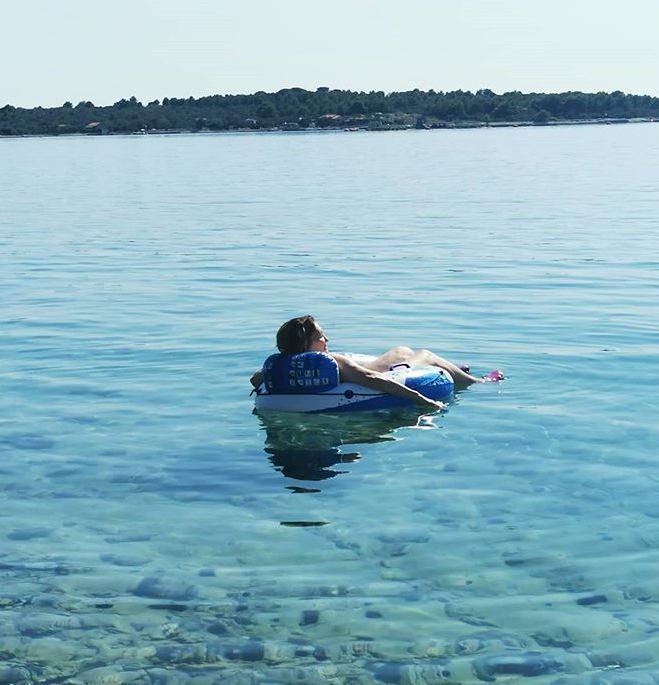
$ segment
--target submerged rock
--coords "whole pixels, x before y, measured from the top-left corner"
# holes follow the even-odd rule
[[[450,668],[447,664],[414,665],[394,663],[379,664],[374,673],[376,678],[382,682],[393,685],[439,685],[443,683],[447,683],[456,682],[453,677]]]
[[[303,610],[301,616],[299,623],[300,626],[306,626],[315,624],[319,622],[320,612],[317,610]]]
[[[265,648],[262,642],[254,640],[237,647],[228,648],[225,653],[225,658],[232,660],[239,660],[252,662],[263,660],[265,655]]]
[[[69,629],[75,629],[80,627],[80,620],[74,616],[70,616],[57,614],[49,614],[44,613],[25,617],[18,621],[17,628],[23,636],[33,637],[45,635]]]
[[[19,666],[0,665],[0,685],[28,685],[33,682],[31,674],[26,668]]]
[[[180,670],[175,670],[168,668],[161,668],[157,667],[147,669],[148,677],[148,681],[149,685],[195,685],[201,681],[188,673]],[[217,678],[214,682],[221,682]],[[224,685],[224,679],[222,679],[222,685]]]
[[[49,529],[40,527],[17,529],[6,535],[10,539],[20,541],[24,541],[39,538],[44,538],[49,537],[52,531]]]
[[[134,556],[109,553],[100,554],[100,561],[122,567],[129,567],[145,565],[150,561],[147,558]]]
[[[147,534],[142,535],[140,534],[134,534],[129,533],[125,534],[110,535],[104,538],[105,542],[110,544],[114,544],[132,542],[143,542],[150,541],[152,536]]]
[[[327,685],[337,683],[344,683],[348,682],[355,685],[365,685],[365,681],[356,679],[351,673],[349,679],[340,677],[339,667],[333,664],[315,664],[310,666],[301,666],[294,668],[278,668],[265,675],[267,683],[302,683],[305,685]],[[252,682],[264,682],[260,679]],[[222,685],[226,682],[223,680]]]
[[[183,582],[169,581],[153,576],[147,576],[131,591],[134,595],[147,598],[164,599],[183,601],[194,599],[198,594],[197,589],[191,585],[187,585]]]
[[[219,636],[224,636],[229,634],[229,631],[226,625],[222,621],[218,621],[211,624],[206,628],[208,632],[214,635]]]
[[[183,663],[201,664],[207,662],[207,651],[205,645],[195,645],[175,644],[173,645],[163,645],[156,647],[156,651],[154,657],[157,661],[174,664]]]
[[[410,650],[413,654],[424,658],[439,657],[468,656],[483,652],[530,649],[537,648],[537,643],[533,640],[524,636],[497,630],[482,630],[451,640],[429,639],[415,643]]]
[[[494,681],[496,675],[520,675],[526,677],[531,677],[562,670],[564,664],[555,657],[537,653],[527,653],[520,655],[507,654],[496,656],[485,656],[474,660],[474,669],[479,678],[486,681]]]
[[[599,604],[608,602],[607,596],[600,594],[594,594],[586,596],[577,599],[576,603],[581,606],[590,606],[595,604]]]

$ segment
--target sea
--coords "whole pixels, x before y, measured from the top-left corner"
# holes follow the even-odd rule
[[[527,683],[541,685],[652,685],[659,679],[659,124],[638,124],[383,132],[237,133],[0,139],[0,684],[5,685],[325,685]],[[275,331],[287,318],[313,314],[337,351],[378,354],[396,345],[426,348],[481,375],[501,368],[505,381],[472,386],[456,394],[445,411],[426,415],[422,409],[331,415],[255,414],[249,377],[275,349]]]

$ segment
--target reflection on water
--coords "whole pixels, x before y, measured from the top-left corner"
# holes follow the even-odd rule
[[[431,417],[419,414],[415,408],[398,409],[350,414],[308,414],[265,412],[259,413],[255,411],[266,434],[264,449],[274,467],[287,478],[305,481],[319,481],[337,476],[347,472],[336,465],[354,462],[360,458],[360,451],[345,451],[341,448],[346,445],[370,444],[396,440],[395,432],[401,428],[436,428]],[[295,492],[307,492],[306,488],[294,487]]]

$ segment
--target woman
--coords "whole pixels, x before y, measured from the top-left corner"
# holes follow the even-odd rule
[[[439,357],[427,350],[415,351],[408,347],[396,347],[371,361],[360,364],[343,355],[328,352],[328,337],[311,315],[290,319],[281,326],[277,334],[277,347],[282,354],[297,354],[305,352],[320,352],[328,354],[336,361],[339,371],[340,382],[350,382],[396,396],[412,400],[420,405],[437,410],[445,408],[445,404],[428,398],[383,374],[397,364],[405,364],[411,367],[433,366],[446,370],[452,377],[456,387],[465,387],[473,383],[483,383],[486,379],[476,378],[450,362]],[[263,381],[262,371],[257,371],[250,379],[253,386],[258,388]],[[504,376],[499,372],[494,372],[486,380],[499,380]]]

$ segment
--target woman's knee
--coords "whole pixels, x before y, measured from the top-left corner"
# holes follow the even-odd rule
[[[427,349],[420,349],[414,353],[414,362],[419,365],[435,365],[441,360],[431,351]]]
[[[410,347],[404,346],[396,346],[390,350],[387,354],[401,359],[406,359],[414,355],[416,353]]]

